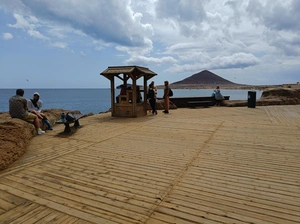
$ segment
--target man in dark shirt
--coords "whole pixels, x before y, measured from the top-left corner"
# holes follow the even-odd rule
[[[18,118],[26,121],[30,121],[33,120],[33,124],[34,124],[37,130],[37,134],[40,135],[40,134],[44,134],[45,132],[41,130],[40,125],[39,119],[38,119],[37,115],[34,114],[27,111],[27,100],[23,97],[24,93],[24,90],[22,89],[17,89],[16,91],[16,95],[11,97],[9,100],[9,113],[12,118]]]

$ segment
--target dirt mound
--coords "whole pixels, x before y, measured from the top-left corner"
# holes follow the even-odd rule
[[[274,89],[272,89],[263,91],[262,95],[260,99],[260,100],[269,99],[274,99],[274,98],[282,100],[293,100],[295,103],[296,104],[300,103],[300,89],[279,88],[278,88]]]

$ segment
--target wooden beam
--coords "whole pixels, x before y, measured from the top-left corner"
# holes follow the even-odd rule
[[[111,104],[112,116],[116,115],[115,114],[115,93],[114,89],[115,91],[114,76],[112,76],[110,80],[111,84]]]

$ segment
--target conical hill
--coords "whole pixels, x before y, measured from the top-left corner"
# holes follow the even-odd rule
[[[210,85],[214,84],[221,85],[231,85],[236,84],[217,75],[207,70],[204,70],[180,81],[172,83],[172,85],[176,85],[180,84],[185,85],[195,84],[206,85]]]

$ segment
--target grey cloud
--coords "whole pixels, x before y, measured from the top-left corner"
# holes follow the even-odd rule
[[[230,56],[217,57],[213,59],[211,65],[210,64],[211,69],[224,69],[240,68],[244,68],[252,66],[259,64],[260,60],[253,55],[252,54],[240,53],[236,53]]]
[[[300,56],[300,34],[295,33],[291,33],[286,31],[277,32],[273,30],[267,30],[269,31],[265,31],[265,41],[278,53],[282,54],[289,56]]]
[[[169,72],[174,72],[178,73],[183,72],[196,72],[205,69],[213,70],[214,69],[235,69],[239,68],[242,69],[260,64],[260,60],[253,55],[251,54],[241,53],[237,53],[230,56],[220,56],[206,60],[208,59],[207,57],[205,62],[199,62],[192,64],[185,64],[181,65],[177,64],[174,65],[168,69],[166,70]]]
[[[203,6],[203,2],[196,0],[158,0],[156,4],[156,14],[157,18],[164,20],[166,19],[170,19],[174,21],[180,29],[180,33],[185,36],[198,36],[201,31],[200,27],[202,23],[206,17],[206,13]]]
[[[87,35],[97,40],[102,40],[106,42],[115,43],[126,46],[144,46],[146,37],[145,34],[152,35],[152,27],[148,24],[143,24],[140,22],[142,15],[131,11],[126,6],[130,1],[123,0],[121,5],[119,0],[113,0],[107,1],[103,0],[75,1],[67,1],[53,0],[49,1],[43,0],[39,1],[27,0],[22,0],[23,4],[29,9],[34,16],[41,20],[54,24],[68,26],[81,31]]]
[[[233,0],[231,1],[227,1],[225,4],[225,6],[229,6],[233,11],[233,15],[230,20],[231,22],[232,20],[237,27],[242,21],[241,20],[241,6],[240,8],[241,2],[238,0]]]
[[[251,19],[256,22],[257,25],[262,25],[269,29],[279,30],[294,31],[300,28],[300,22],[299,24],[300,16],[300,0],[284,1],[279,1],[269,0],[263,5],[260,1],[256,0],[250,0],[248,6],[247,11],[252,18]]]
[[[206,16],[203,6],[201,2],[197,0],[158,0],[156,4],[156,12],[158,17],[161,18],[171,18],[182,21],[187,22],[185,21],[201,22]]]
[[[300,56],[300,36],[299,36],[289,40],[283,40],[283,38],[280,38],[280,40],[277,40],[270,43],[279,50],[283,51],[285,55],[292,56]]]

